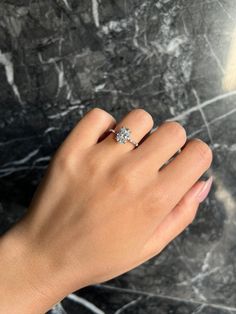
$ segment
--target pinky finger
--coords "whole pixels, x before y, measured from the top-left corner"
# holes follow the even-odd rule
[[[144,255],[146,259],[148,259],[156,255],[162,251],[167,245],[169,243],[181,233],[188,225],[192,223],[196,215],[199,205],[207,196],[211,188],[212,182],[212,176],[206,181],[200,181],[195,184],[184,196],[179,203],[168,215],[156,229],[149,240],[146,243],[144,249]]]

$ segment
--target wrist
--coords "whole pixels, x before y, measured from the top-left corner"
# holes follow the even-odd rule
[[[18,314],[35,314],[44,313],[52,307],[57,302],[64,297],[63,292],[59,290],[59,286],[53,284],[56,274],[55,270],[43,254],[37,252],[33,246],[19,230],[18,225],[17,225],[0,237],[0,311],[6,314],[11,313]]]

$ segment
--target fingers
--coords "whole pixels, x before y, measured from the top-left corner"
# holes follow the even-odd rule
[[[162,193],[159,196],[164,209],[162,214],[164,215],[172,209],[180,200],[183,196],[203,174],[210,166],[212,159],[212,154],[211,150],[208,145],[200,140],[196,139],[188,142],[188,143],[177,157],[170,162],[166,167],[159,171],[157,181],[159,193]]]
[[[88,112],[73,129],[70,133],[66,139],[63,144],[64,148],[66,147],[69,151],[73,151],[73,150],[86,148],[95,144],[96,144],[100,137],[102,137],[104,133],[110,128],[114,127],[115,123],[115,119],[107,112],[99,108],[95,108]]]
[[[166,217],[162,222],[155,230],[146,244],[144,250],[144,255],[146,258],[150,258],[162,251],[166,245],[179,235],[188,225],[192,223],[196,215],[199,204],[201,202],[206,198],[210,190],[212,183],[212,178],[210,178],[206,181],[200,181],[195,184],[184,196],[179,203]]]
[[[118,125],[116,126],[115,131],[119,131],[120,128],[123,127],[129,128],[131,131],[131,138],[136,142],[138,142],[152,129],[153,125],[153,120],[150,114],[145,111],[146,110],[140,109],[135,109],[126,115]],[[123,153],[134,149],[134,145],[131,143],[127,142],[124,144],[118,143],[115,138],[115,134],[111,133],[105,140],[100,143],[101,145],[105,146],[116,154]]]
[[[137,149],[132,152],[135,158],[141,159],[144,166],[150,165],[155,172],[161,168],[186,142],[186,134],[185,130],[179,123],[175,122],[165,122],[155,131],[149,136],[145,140]]]

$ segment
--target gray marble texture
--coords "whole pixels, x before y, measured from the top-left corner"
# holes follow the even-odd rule
[[[201,207],[193,224],[164,250],[160,255],[131,271],[111,281],[83,289],[71,295],[53,308],[50,313],[144,314],[175,313],[227,314],[236,313],[236,14],[236,0],[91,0],[1,0],[0,5],[0,232],[4,232],[24,214],[33,194],[53,153],[74,125],[90,109],[96,106],[106,109],[118,119],[133,108],[141,107],[152,113],[156,126],[166,119],[177,120],[184,125],[190,138],[198,137],[209,143],[215,154],[211,172],[214,176],[214,185],[209,197]]]

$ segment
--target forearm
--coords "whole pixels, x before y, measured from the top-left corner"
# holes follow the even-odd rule
[[[60,292],[57,287],[52,287],[55,289],[51,289],[46,279],[54,274],[46,273],[46,265],[40,265],[40,256],[36,257],[22,240],[18,238],[14,228],[10,231],[0,238],[0,312],[6,314],[38,314],[45,313],[53,304],[57,302]]]

